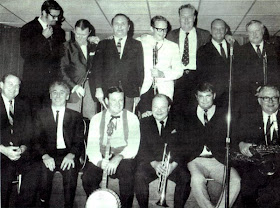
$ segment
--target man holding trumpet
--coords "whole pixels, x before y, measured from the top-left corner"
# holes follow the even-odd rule
[[[190,178],[186,168],[183,168],[181,161],[180,147],[182,146],[180,142],[180,131],[183,125],[172,117],[168,115],[171,106],[171,102],[170,98],[162,94],[156,94],[152,101],[152,116],[148,117],[142,119],[140,124],[141,136],[141,142],[139,152],[137,157],[138,161],[135,177],[135,189],[136,197],[141,208],[148,208],[149,190],[149,183],[153,181],[159,177],[162,183],[158,185],[161,193],[165,191],[167,181],[167,178],[175,182],[176,184],[174,199],[174,208],[180,207],[183,208],[190,192],[189,181]],[[163,183],[165,187],[161,187]],[[161,202],[162,197],[160,199]]]

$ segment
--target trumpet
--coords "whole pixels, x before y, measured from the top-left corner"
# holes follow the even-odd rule
[[[159,205],[157,206],[168,207],[167,203],[166,202],[166,194],[167,182],[169,167],[170,155],[170,151],[167,155],[166,152],[167,143],[165,143],[164,148],[163,156],[162,161],[162,166],[165,167],[165,172],[164,174],[160,174],[159,179],[158,188],[158,192],[160,196],[160,198],[158,202],[155,204]]]

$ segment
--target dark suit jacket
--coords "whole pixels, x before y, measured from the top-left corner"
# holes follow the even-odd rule
[[[144,64],[143,51],[141,43],[133,38],[127,37],[122,56],[122,58],[120,59],[114,39],[107,39],[100,41],[97,47],[96,54],[95,69],[95,73],[92,73],[93,77],[95,74],[96,80],[95,78],[97,88],[102,87],[104,93],[106,93],[107,89],[112,86],[119,86],[120,82],[123,88],[124,92],[127,97],[137,97],[141,95],[139,89],[142,85],[144,77]]]
[[[167,143],[167,149],[166,153],[170,152],[171,158],[171,162],[174,161],[178,163],[182,163],[181,158],[182,152],[183,150],[181,144],[181,134],[183,126],[183,122],[180,120],[175,120],[174,118],[168,117],[165,127],[163,131],[162,137],[160,137],[156,122],[153,116],[148,117],[144,118],[140,120],[141,139],[140,146],[137,158],[140,163],[146,163],[148,164],[153,161],[161,161],[162,159],[164,148],[164,144]]]
[[[34,145],[37,152],[41,159],[44,154],[48,154],[52,157],[56,157],[56,144],[57,138],[56,133],[57,135],[56,124],[51,107],[47,107],[39,111],[36,116],[35,121],[35,128]],[[83,131],[84,128],[81,114],[75,111],[66,108],[63,121],[63,135],[66,147],[67,152],[72,153],[78,158],[82,149],[84,136]]]
[[[209,31],[198,28],[196,28],[197,36],[197,49],[198,49],[203,45],[210,41],[211,36],[209,32]],[[168,34],[166,38],[171,41],[177,43],[179,46],[179,34],[180,28],[174,30],[169,33]]]
[[[230,63],[230,46],[227,42],[227,52],[228,56],[225,60],[220,54],[211,41],[201,47],[200,47],[197,53],[197,75],[199,82],[208,82],[212,83],[215,87],[216,91],[216,104],[220,106],[224,106],[228,101],[228,94]],[[236,42],[234,45],[234,53],[236,48],[238,48],[238,44]]]
[[[20,51],[21,55],[24,60],[23,73],[23,87],[25,91],[26,95],[41,95],[48,91],[48,86],[52,79],[57,78],[59,70],[60,56],[62,54],[60,51],[63,45],[62,44],[65,40],[65,33],[60,26],[53,26],[53,34],[50,38],[46,39],[42,34],[43,29],[41,25],[38,20],[38,16],[34,20],[24,25],[21,30],[20,35]]]
[[[249,107],[249,112],[251,112],[250,109],[254,112],[258,105],[257,100],[255,96],[256,90],[259,86],[263,85],[263,64],[262,59],[259,58],[253,47],[250,42],[240,47],[239,53],[235,53],[235,60],[237,64],[234,76],[234,87],[236,92],[236,97],[241,108],[245,108]],[[278,64],[277,55],[274,45],[264,42],[264,48],[266,52],[267,56],[267,68],[268,74],[267,78],[268,84],[279,86],[280,84],[279,79],[280,81],[280,69]]]
[[[264,126],[262,112],[259,106],[258,110],[253,113],[245,115],[242,116],[239,120],[238,125],[239,123],[238,128],[234,133],[237,140],[238,141],[236,145],[237,145],[242,141],[248,143],[253,143],[258,145],[265,144]],[[280,118],[280,114],[278,111],[277,118],[278,124],[279,126]],[[279,140],[278,143],[279,145]]]
[[[200,155],[205,145],[210,149],[213,155],[216,159],[222,163],[224,163],[226,140],[227,127],[226,118],[226,113],[225,109],[223,109],[216,107],[216,110],[213,116],[205,127],[198,118],[196,113],[196,109],[192,111],[194,113],[186,119],[185,137],[184,135],[186,149],[185,152],[185,157],[188,162]]]
[[[1,136],[0,143],[5,146],[10,146],[10,142],[12,142],[14,146],[26,145],[28,149],[26,151],[24,154],[26,156],[26,160],[30,149],[30,142],[32,135],[33,131],[31,130],[33,129],[31,121],[31,116],[30,107],[27,102],[26,102],[18,97],[15,98],[14,109],[14,117],[13,134],[11,134],[11,128],[12,128],[9,122],[2,96],[0,94],[0,114],[1,112],[0,118],[1,124],[0,122],[1,128],[0,134]],[[9,158],[4,155],[5,154],[1,154],[1,162],[5,161],[9,161]]]

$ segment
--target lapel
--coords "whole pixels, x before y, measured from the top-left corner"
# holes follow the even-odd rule
[[[75,48],[76,48],[77,51],[78,49],[79,58],[80,62],[86,67],[87,63],[87,59],[85,57],[81,48],[79,44],[75,41],[74,43],[73,43]],[[88,51],[87,52],[88,54]]]
[[[0,108],[1,112],[1,121],[6,120],[7,119],[8,121],[7,111],[6,110],[2,96],[0,94],[1,99],[0,103],[2,107]]]
[[[108,46],[107,50],[111,50],[112,51],[108,53],[111,54],[112,54],[115,59],[119,59],[119,56],[116,44],[115,43],[114,36],[113,38],[108,40]]]
[[[179,35],[180,29],[178,29],[174,31],[174,38],[175,42],[179,45]]]
[[[71,138],[71,136],[68,130],[69,128],[73,128],[73,127],[70,122],[72,119],[71,120],[71,115],[70,110],[66,108],[65,111],[64,117],[63,120],[63,135],[66,146],[69,146],[70,143],[69,138]]]
[[[127,37],[124,47],[122,56],[121,60],[126,58],[127,57],[129,52],[130,52],[131,48],[131,41],[129,37]]]

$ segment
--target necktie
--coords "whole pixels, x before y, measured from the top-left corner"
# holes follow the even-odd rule
[[[186,33],[186,35],[184,43],[184,49],[182,58],[182,62],[184,66],[187,66],[189,62],[189,53],[188,34],[190,33]]]
[[[121,57],[121,44],[122,38],[120,38],[117,43],[117,48],[119,55],[120,59]]]
[[[56,124],[57,129],[58,127],[58,123],[59,115],[59,111],[57,109],[56,114],[56,122],[55,120]]]
[[[261,45],[256,45],[257,49],[257,54],[260,59],[262,55],[261,53],[260,46]]]
[[[10,103],[9,106],[9,115],[8,120],[9,118],[9,122],[13,127],[14,115],[14,110],[12,100],[10,100],[9,103]]]
[[[158,60],[158,46],[157,48],[158,43],[157,41],[153,50],[153,66],[155,66],[157,64]]]
[[[205,109],[204,112],[204,125],[206,126],[208,122],[208,120],[207,111],[209,110]]]
[[[221,56],[225,59],[227,58],[225,52],[224,47],[223,49],[222,43],[218,44],[220,45]]]
[[[111,120],[110,118],[109,124],[113,126],[112,127],[116,129],[117,127],[117,118],[120,118],[120,116],[115,116],[111,115]],[[114,124],[113,120],[116,119],[116,121]]]
[[[164,125],[164,121],[160,121],[161,126],[160,135],[161,137],[163,135]]]
[[[270,129],[272,125],[270,120],[270,116],[268,116],[266,127],[266,132],[267,144],[270,145],[271,143],[271,138]]]

